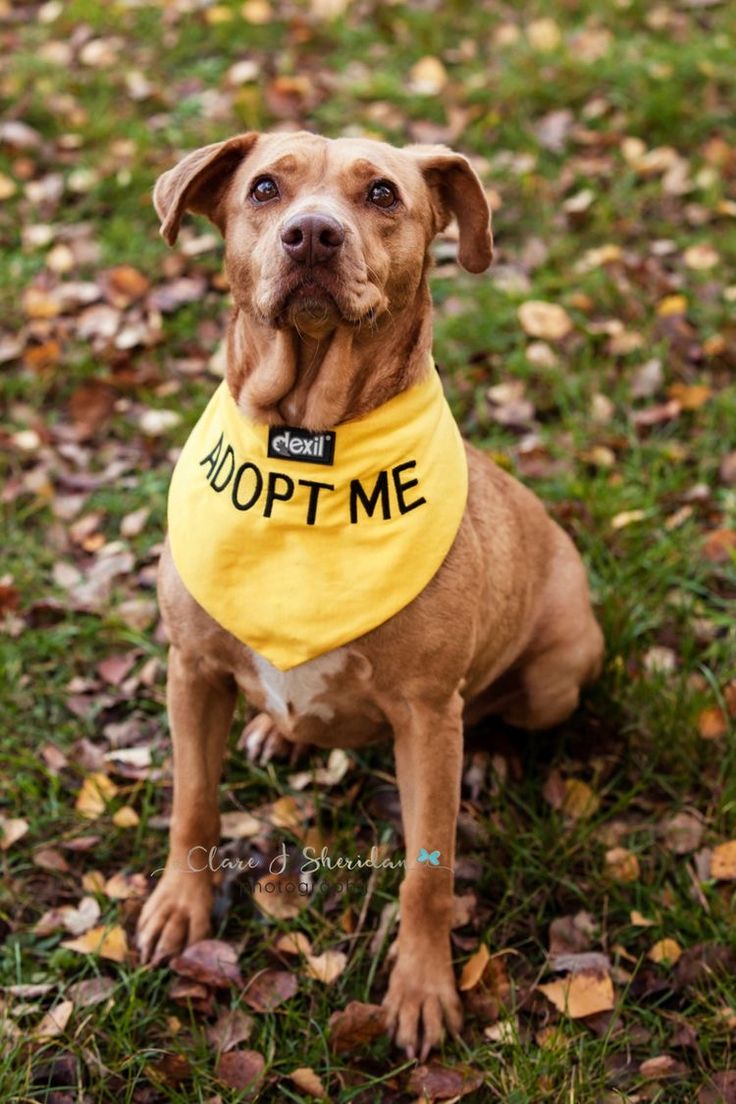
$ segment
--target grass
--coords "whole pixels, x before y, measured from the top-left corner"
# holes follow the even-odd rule
[[[77,0],[64,5],[0,6],[2,107],[38,131],[42,144],[22,150],[0,142],[0,174],[16,188],[0,205],[2,337],[20,334],[25,352],[2,365],[3,563],[9,612],[0,647],[2,666],[2,815],[26,819],[28,834],[2,852],[0,983],[54,983],[52,994],[26,1001],[8,994],[0,1070],[2,1100],[144,1104],[242,1098],[218,1082],[204,1016],[170,1000],[171,976],[64,950],[60,931],[39,937],[33,925],[49,907],[80,901],[84,873],[154,870],[166,853],[162,819],[170,804],[162,649],[153,624],[136,627],[119,609],[130,597],[149,598],[173,455],[214,387],[206,368],[227,316],[218,249],[174,260],[157,235],[149,189],[179,152],[244,129],[295,120],[328,134],[365,132],[397,142],[446,140],[474,157],[494,198],[498,264],[487,277],[469,278],[440,263],[434,273],[436,356],[464,432],[533,487],[574,538],[586,558],[608,647],[605,674],[568,726],[545,737],[502,736],[490,724],[473,734],[469,754],[498,756],[477,799],[465,793],[459,892],[475,891],[478,906],[456,949],[459,965],[479,938],[506,957],[510,981],[501,1042],[483,1035],[489,1017],[475,1004],[460,1042],[445,1045],[442,1061],[482,1070],[486,1086],[466,1098],[514,1104],[717,1101],[711,1078],[732,1068],[733,969],[700,973],[646,958],[657,939],[674,938],[696,965],[704,943],[735,952],[732,883],[697,877],[693,854],[674,854],[661,833],[665,820],[680,809],[698,810],[707,848],[736,837],[733,722],[714,740],[701,737],[703,710],[724,706],[724,689],[735,676],[734,557],[715,564],[702,553],[709,531],[736,528],[736,494],[718,470],[734,444],[736,335],[733,327],[736,163],[734,17],[729,5],[569,4],[356,4],[333,19],[275,0],[263,25],[252,5],[147,5]],[[385,980],[382,952],[370,949],[382,909],[395,898],[397,876],[377,877],[347,969],[330,988],[301,976],[298,994],[271,1013],[257,1014],[249,1046],[265,1055],[267,1078],[260,1099],[307,1100],[286,1075],[301,1065],[315,1068],[333,1101],[409,1100],[407,1063],[382,1040],[348,1056],[335,1056],[326,1041],[329,1014],[352,1000],[379,1000]],[[80,311],[49,320],[27,318],[22,289],[88,279],[119,263],[133,265],[156,285],[179,274],[205,278],[199,300],[163,317],[163,341],[127,352],[96,346],[76,332]],[[559,1017],[533,986],[544,968],[550,922],[584,910],[592,915],[592,948],[606,950],[616,965],[617,1016],[582,1022]],[[386,748],[359,755],[336,790],[310,790],[319,827],[333,851],[352,853],[380,840],[400,851]],[[111,725],[127,723],[152,749],[159,776],[115,779],[121,790],[101,819],[84,822],[74,810],[77,788],[92,767],[89,746],[108,749]],[[120,540],[134,562],[92,611],[76,609],[54,574],[60,562],[90,571],[104,546]],[[219,934],[244,943],[240,967],[246,979],[272,962],[273,929],[238,882]],[[223,808],[259,808],[291,793],[286,766],[254,769],[233,749],[222,788]],[[44,1011],[75,982],[101,974],[116,981],[108,1002],[76,1010],[62,1034],[44,1042],[32,1034]],[[355,919],[365,900],[364,881],[344,898],[310,906],[280,928],[305,930],[319,952],[341,943],[346,905]],[[573,335],[538,361],[516,313],[527,298],[564,305],[574,323]],[[70,401],[90,379],[113,387],[114,406],[96,432],[76,444],[70,434]],[[487,387],[517,380],[534,408],[535,444],[494,418]],[[542,793],[551,771],[587,782],[601,802],[593,815],[570,820]],[[707,387],[706,401],[650,428],[636,427],[634,413],[665,403],[675,385]],[[684,161],[685,189],[635,162],[632,137],[649,149],[671,146]],[[49,268],[52,245],[73,242],[84,222],[98,252],[60,275]],[[640,862],[636,880],[619,883],[606,874],[605,854],[615,831]],[[426,55],[442,58],[448,79],[440,95],[419,94],[407,74]],[[135,653],[131,689],[103,683],[95,666],[105,655]],[[181,423],[152,438],[140,433],[139,415],[149,407],[177,411]],[[95,892],[103,921],[133,927],[136,904]],[[559,149],[539,142],[541,118],[571,111]],[[631,393],[641,364],[659,358],[662,378],[647,398]],[[26,185],[55,173],[64,181],[61,197],[34,198]],[[666,1053],[677,1061],[670,1077],[645,1077],[640,1063]],[[561,41],[542,51],[529,24],[552,18]],[[48,871],[33,860],[42,845],[63,853],[69,869]],[[226,74],[243,58],[256,63],[258,79],[232,86]],[[706,243],[718,252],[712,268],[691,267],[686,250]],[[121,537],[122,520],[143,506],[151,511],[140,534]],[[111,815],[123,802],[136,808],[138,827],[116,828]],[[617,246],[618,260],[581,265],[589,250]],[[100,838],[91,851],[69,851],[62,844],[90,832]],[[686,312],[667,319],[660,304],[671,295],[685,296]],[[641,335],[631,351],[611,345],[617,328]],[[86,547],[73,526],[88,518],[99,542]],[[41,752],[52,743],[69,761],[55,772]],[[670,649],[671,671],[654,670],[653,647]],[[179,1082],[164,1055],[185,1055],[189,1066]],[[28,355],[53,337],[60,346],[45,362]],[[101,38],[111,56],[100,65],[85,43]],[[35,246],[29,235],[39,223],[51,226],[48,244]],[[593,197],[577,214],[564,203],[587,188]],[[592,32],[607,34],[599,57],[590,57]],[[121,473],[94,486],[96,478],[118,460]],[[631,922],[632,909],[655,921],[647,929]],[[182,236],[185,243],[206,230],[201,222]]]

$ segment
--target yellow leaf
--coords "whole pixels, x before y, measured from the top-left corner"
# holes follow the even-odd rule
[[[619,530],[628,526],[633,523],[643,520],[646,516],[646,511],[639,509],[623,511],[615,515],[611,521],[611,527],[615,530]]]
[[[415,63],[410,69],[410,84],[413,91],[418,94],[425,95],[437,95],[446,85],[448,81],[448,74],[443,64],[438,58],[431,56],[425,56]]]
[[[632,925],[646,927],[655,926],[656,921],[648,919],[636,910],[632,910],[630,914],[630,921]]]
[[[266,25],[273,19],[273,11],[270,4],[265,0],[246,0],[241,9],[241,14],[244,20],[253,25]]]
[[[688,385],[681,383],[675,383],[667,390],[670,397],[678,402],[683,410],[696,410],[703,406],[712,396],[712,392],[711,388],[705,385]]]
[[[708,243],[701,243],[692,246],[685,250],[683,257],[686,266],[697,271],[702,271],[710,269],[719,263],[720,257],[717,251]]]
[[[328,985],[333,983],[343,972],[347,963],[347,957],[345,953],[333,950],[328,950],[318,956],[307,955],[306,959],[308,975]]]
[[[564,308],[556,304],[538,300],[531,300],[521,304],[518,310],[518,316],[523,329],[530,336],[553,341],[560,340],[569,334],[572,329],[572,321]]]
[[[537,987],[545,995],[558,1010],[575,1019],[612,1009],[614,1005],[614,992],[612,980],[608,974],[598,971],[581,971],[563,978]]]
[[[657,305],[657,314],[661,317],[667,317],[679,314],[684,314],[687,310],[688,303],[686,297],[682,295],[670,295],[663,298]]]
[[[233,12],[224,5],[214,5],[204,10],[205,21],[211,25],[216,25],[229,22],[233,19]]]
[[[561,39],[561,33],[558,25],[552,18],[546,17],[531,21],[526,28],[526,34],[532,48],[540,52],[551,52],[559,46]]]
[[[325,1097],[326,1093],[323,1085],[313,1069],[306,1067],[301,1067],[296,1069],[288,1075],[291,1081],[296,1085],[299,1090],[319,1099]]]
[[[94,772],[85,778],[76,800],[75,805],[76,811],[82,816],[88,819],[96,819],[104,813],[107,804],[118,792],[115,783],[105,774],[101,772]]]
[[[472,989],[479,984],[491,956],[487,947],[483,942],[479,947],[465,964],[463,968],[459,984],[459,989],[463,991]]]
[[[73,1011],[73,1003],[70,999],[59,1003],[43,1017],[35,1032],[36,1036],[40,1038],[52,1038],[63,1034]]]
[[[587,818],[595,814],[601,801],[588,784],[579,779],[566,779],[564,783],[564,794],[561,807],[563,813],[575,820]]]
[[[736,880],[736,840],[732,840],[714,847],[711,859],[711,876],[719,880]]]
[[[639,879],[640,869],[638,858],[634,853],[623,847],[614,847],[606,852],[605,859],[608,873],[615,881],[624,882],[633,882]]]
[[[125,962],[128,954],[127,938],[123,928],[119,926],[108,927],[103,925],[91,929],[77,939],[62,942],[61,947],[83,954],[93,954],[120,963]]]
[[[105,876],[101,871],[93,870],[82,875],[82,887],[89,893],[104,892],[105,883],[106,881]]]
[[[311,954],[312,947],[311,942],[307,936],[301,932],[291,932],[280,935],[275,945],[277,949],[286,954],[301,955],[307,955]]]
[[[129,828],[137,826],[141,821],[135,809],[128,805],[124,805],[115,812],[112,818],[113,822],[117,827],[124,828]]]
[[[236,810],[221,814],[221,838],[226,839],[239,839],[253,837],[263,828],[261,822],[247,811]]]
[[[682,950],[679,944],[673,938],[665,938],[655,943],[648,953],[648,958],[655,963],[667,963],[673,966],[682,955]]]

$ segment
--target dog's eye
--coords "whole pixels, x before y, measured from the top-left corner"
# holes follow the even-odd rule
[[[269,177],[261,177],[256,181],[251,190],[251,196],[257,203],[264,203],[278,197],[279,193],[278,188],[274,180]]]
[[[371,185],[367,197],[369,202],[381,208],[386,209],[395,205],[398,197],[396,191],[392,185],[384,180],[379,180]]]

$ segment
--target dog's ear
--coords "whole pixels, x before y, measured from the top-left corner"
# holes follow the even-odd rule
[[[459,262],[466,270],[476,273],[484,271],[491,263],[493,252],[490,208],[481,182],[466,157],[443,146],[416,145],[407,148],[418,163],[431,193],[436,219],[436,232],[442,231],[454,214],[459,228]]]
[[[183,158],[176,166],[159,177],[153,190],[153,203],[161,222],[160,232],[169,245],[175,244],[183,214],[187,211],[206,215],[222,230],[223,224],[222,199],[231,175],[252,149],[259,136],[256,132],[251,132],[195,150]]]

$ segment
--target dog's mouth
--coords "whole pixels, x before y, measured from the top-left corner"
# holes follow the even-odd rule
[[[334,274],[328,270],[309,270],[302,273],[296,273],[288,280],[275,306],[273,321],[276,326],[297,326],[311,322],[323,323],[338,322],[356,325],[366,320],[366,311],[357,312]]]

